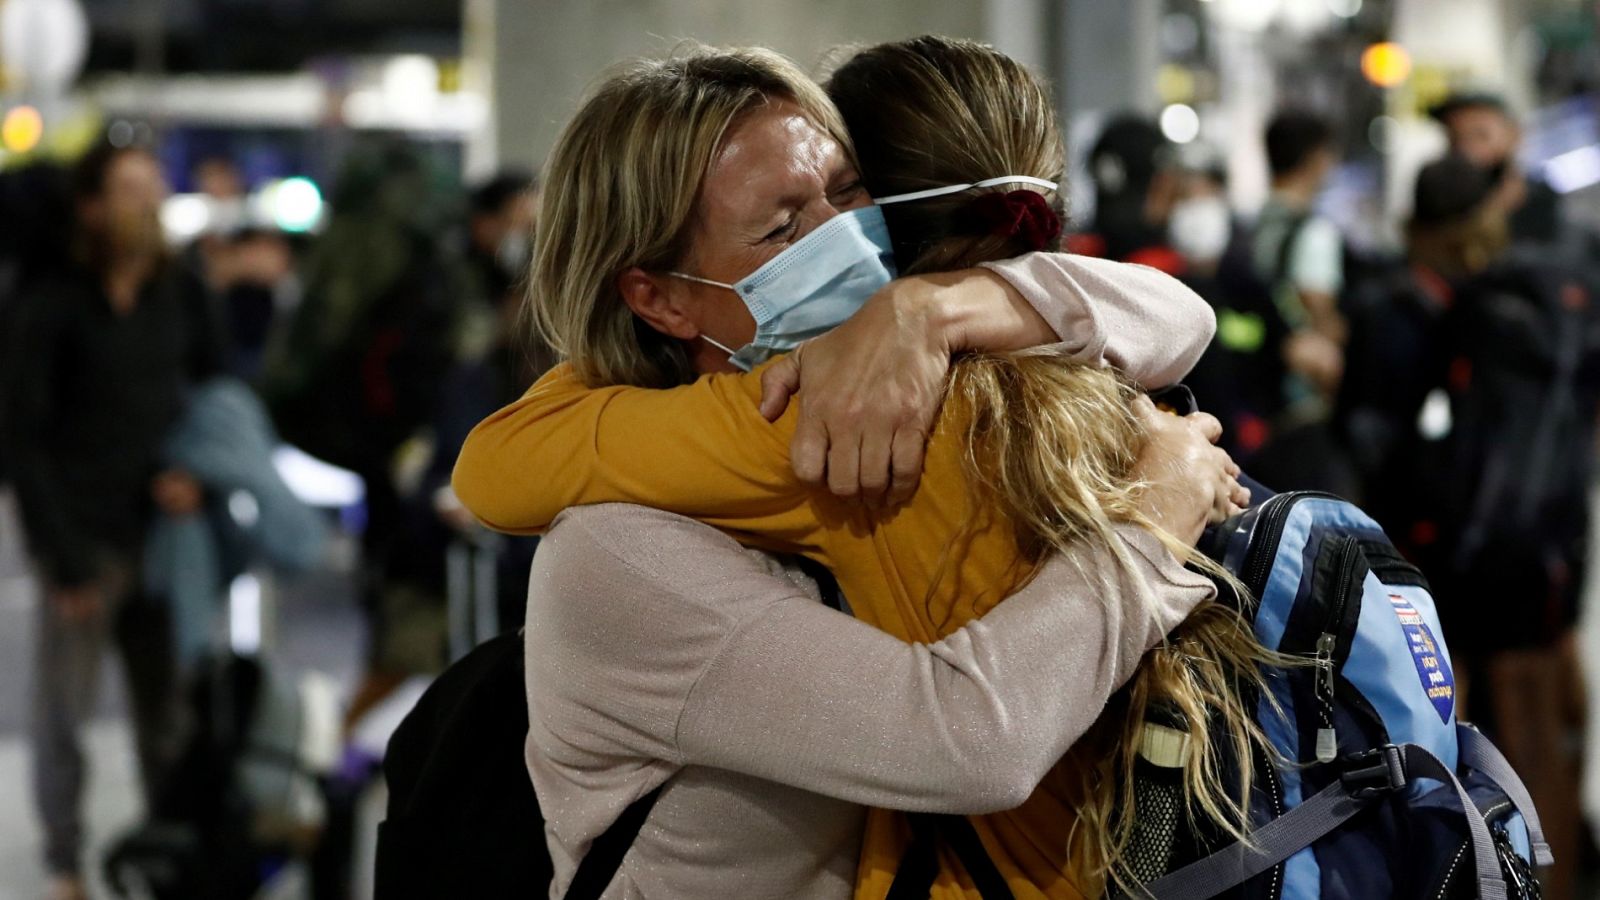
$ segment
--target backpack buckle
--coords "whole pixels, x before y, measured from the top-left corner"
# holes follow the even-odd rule
[[[1346,768],[1340,775],[1340,781],[1353,797],[1365,799],[1399,791],[1407,785],[1408,781],[1405,769],[1404,754],[1401,748],[1393,744],[1387,744],[1347,755],[1344,760]]]

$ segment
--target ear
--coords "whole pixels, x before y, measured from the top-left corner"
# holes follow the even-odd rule
[[[629,267],[616,278],[616,287],[624,301],[633,312],[657,331],[681,340],[693,340],[700,335],[699,326],[689,317],[685,304],[688,292],[675,285],[666,284],[666,278],[648,273],[637,267]]]

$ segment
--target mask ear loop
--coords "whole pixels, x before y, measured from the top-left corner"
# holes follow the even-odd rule
[[[736,290],[734,285],[716,281],[675,271],[669,271],[667,274],[671,276],[690,281],[731,290]]]
[[[894,195],[874,199],[875,204],[880,206],[929,198],[974,189],[999,185],[1017,183],[1029,184],[1050,191],[1058,190],[1058,183],[1031,176],[1015,175],[1007,175],[967,184],[951,185],[908,193]]]
[[[736,355],[735,351],[706,334],[703,333],[698,336],[711,345],[728,354],[730,360]]]

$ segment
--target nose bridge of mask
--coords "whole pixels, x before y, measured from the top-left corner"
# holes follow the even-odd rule
[[[848,277],[849,270],[840,271],[839,267],[815,263],[824,255],[837,259],[861,259],[886,257],[890,245],[882,213],[872,206],[838,214],[820,225],[794,245],[733,285],[747,305],[759,328],[841,277]],[[893,278],[892,260],[884,259]]]

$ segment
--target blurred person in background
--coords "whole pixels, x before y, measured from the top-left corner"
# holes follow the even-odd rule
[[[220,320],[227,341],[225,366],[228,373],[252,385],[260,385],[269,348],[284,327],[284,319],[298,301],[298,284],[295,278],[295,250],[283,233],[272,228],[246,227],[204,238],[204,270],[207,282],[217,299]]]
[[[52,163],[38,163],[0,173],[0,221],[29,223],[28,227],[0,229],[0,495],[12,480],[8,458],[9,447],[5,435],[10,417],[9,409],[24,373],[20,369],[22,335],[20,326],[21,298],[27,287],[47,275],[58,274],[70,264],[68,249],[72,242],[72,206],[70,176],[65,167]],[[0,548],[1,558],[12,548]]]
[[[1339,158],[1335,133],[1330,123],[1318,114],[1288,109],[1273,116],[1266,129],[1264,143],[1271,176],[1271,193],[1255,223],[1251,251],[1256,274],[1269,291],[1278,321],[1273,331],[1282,336],[1277,348],[1285,370],[1278,403],[1271,413],[1270,432],[1260,452],[1250,461],[1253,475],[1278,490],[1321,489],[1354,499],[1357,488],[1350,466],[1327,424],[1344,369],[1343,350],[1348,331],[1338,304],[1343,284],[1343,240],[1335,224],[1315,211],[1315,204]]]
[[[405,496],[414,489],[416,436],[427,428],[438,407],[445,375],[452,366],[461,288],[460,267],[441,242],[450,196],[430,163],[415,149],[396,142],[357,149],[346,163],[331,197],[332,215],[302,267],[304,296],[278,342],[269,348],[262,388],[282,438],[312,455],[357,473],[365,487],[365,517],[362,526],[361,596],[370,620],[369,673],[352,702],[351,721],[411,674],[436,671],[444,665],[444,610],[406,590],[391,591],[386,568],[397,561]]]
[[[73,178],[74,220],[71,269],[28,287],[19,316],[17,391],[7,411],[6,436],[27,537],[43,583],[33,695],[32,745],[35,799],[45,832],[45,863],[53,879],[53,896],[82,898],[80,808],[86,767],[78,733],[93,707],[101,659],[109,642],[118,644],[126,670],[142,787],[148,795],[157,788],[176,748],[174,666],[167,609],[142,591],[139,557],[154,513],[191,514],[203,503],[202,488],[188,473],[160,469],[161,442],[179,415],[185,388],[218,369],[218,342],[203,285],[167,255],[158,213],[167,190],[158,163],[148,151],[99,144],[78,165]]]
[[[457,499],[449,483],[460,448],[473,427],[496,410],[518,398],[554,361],[553,352],[535,337],[526,339],[518,327],[531,255],[538,190],[537,179],[529,172],[507,171],[480,184],[468,195],[465,284],[454,364],[447,375],[433,426],[433,453],[416,498],[415,530],[436,550],[431,555],[436,565],[451,538],[477,553],[494,554],[500,631],[522,621],[528,568],[538,539],[501,536],[483,529]],[[429,581],[436,593],[444,590],[442,567],[430,565]]]
[[[1557,863],[1544,884],[1547,898],[1573,897],[1578,828],[1576,735],[1582,735],[1581,681],[1573,636],[1589,525],[1587,500],[1600,395],[1600,279],[1593,260],[1544,244],[1513,244],[1510,221],[1518,196],[1500,174],[1455,154],[1428,165],[1419,173],[1407,236],[1409,270],[1395,279],[1387,308],[1362,310],[1353,323],[1349,406],[1371,422],[1374,512],[1439,589],[1440,611],[1455,654],[1461,714],[1488,730],[1527,781],[1543,820]]]
[[[1255,272],[1251,261],[1250,232],[1237,219],[1228,201],[1224,158],[1214,149],[1193,143],[1178,150],[1176,196],[1167,219],[1167,240],[1184,264],[1179,277],[1211,305],[1217,317],[1217,333],[1203,358],[1185,380],[1203,407],[1226,424],[1221,445],[1238,459],[1247,461],[1266,440],[1269,418],[1277,408],[1285,368],[1278,350],[1285,336],[1280,317],[1275,314],[1269,290]]]
[[[1565,228],[1561,196],[1542,179],[1524,170],[1519,159],[1523,136],[1522,128],[1502,96],[1486,92],[1454,93],[1429,110],[1429,114],[1444,127],[1451,152],[1504,180],[1504,190],[1501,201],[1509,207],[1509,235],[1516,242],[1553,242],[1560,239]]]
[[[255,386],[261,383],[268,348],[282,328],[284,319],[298,301],[295,278],[295,249],[282,231],[251,214],[248,203],[249,184],[239,166],[227,155],[213,155],[202,158],[190,172],[191,187],[202,196],[206,211],[205,228],[184,251],[185,259],[201,274],[216,297],[221,328],[227,340],[224,363],[227,373]]]
[[[1184,261],[1169,243],[1168,221],[1181,186],[1181,176],[1176,164],[1176,151],[1155,123],[1137,114],[1124,114],[1114,117],[1101,132],[1089,155],[1088,166],[1095,188],[1094,220],[1088,233],[1071,236],[1068,245],[1070,252],[1147,265],[1174,276],[1184,269]]]

